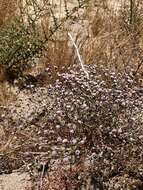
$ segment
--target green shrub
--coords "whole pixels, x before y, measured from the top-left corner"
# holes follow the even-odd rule
[[[37,0],[30,0],[26,2],[26,5],[22,5],[25,7],[19,7],[20,13],[14,18],[12,22],[1,27],[0,34],[0,66],[6,71],[6,75],[13,81],[16,78],[23,77],[24,75],[25,69],[31,67],[34,63],[35,58],[43,56],[43,51],[46,47],[47,50],[47,43],[58,30],[64,25],[67,20],[72,20],[72,16],[89,1],[81,1],[77,0],[77,6],[73,7],[73,9],[69,10],[67,16],[67,10],[65,10],[65,14],[63,18],[58,18],[55,16],[54,5],[46,3],[45,6],[40,8]],[[29,12],[29,8],[31,11],[31,6],[33,11]],[[45,31],[44,25],[47,25]],[[65,0],[65,6],[67,2]],[[44,22],[43,26],[42,22]]]
[[[29,61],[33,59],[36,55],[40,53],[42,50],[43,45],[41,40],[39,34],[34,32],[31,26],[27,24],[27,25],[18,19],[14,19],[16,20],[7,26],[1,29],[0,34],[0,66],[1,66],[5,69],[8,74],[14,74],[16,78],[17,77],[23,73],[24,69],[30,66]]]

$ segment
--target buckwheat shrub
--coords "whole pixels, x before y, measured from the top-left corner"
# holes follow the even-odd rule
[[[54,163],[58,160],[62,160],[65,165],[77,165],[82,164],[84,168],[89,168],[89,173],[97,187],[103,187],[100,189],[108,189],[109,181],[115,176],[124,173],[130,173],[134,171],[139,175],[142,167],[138,167],[142,163],[143,123],[143,86],[134,77],[132,71],[119,73],[115,70],[106,68],[101,65],[92,64],[85,67],[89,75],[89,79],[87,79],[82,69],[77,65],[70,66],[66,73],[58,74],[58,78],[54,84],[48,85],[42,88],[38,87],[30,92],[29,90],[21,92],[17,101],[9,106],[7,113],[3,118],[7,118],[4,125],[12,127],[11,122],[15,124],[12,126],[18,128],[21,126],[22,133],[31,134],[31,137],[23,141],[20,138],[17,144],[22,144],[22,151],[25,154],[20,154],[21,150],[17,154],[24,160],[31,160],[26,157],[31,157],[35,156],[35,152],[41,152],[39,159],[45,158],[50,164],[50,168],[55,167]],[[20,98],[23,92],[24,98]],[[84,177],[79,179],[82,181]],[[77,172],[80,177],[80,172]],[[137,165],[132,163],[139,163]],[[73,189],[72,186],[68,188]],[[28,96],[25,95],[29,92]],[[69,180],[66,175],[67,180]],[[80,180],[76,178],[75,180]]]

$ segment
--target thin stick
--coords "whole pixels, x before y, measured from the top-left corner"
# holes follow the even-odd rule
[[[43,181],[44,174],[45,170],[45,165],[44,163],[42,170],[40,181],[40,190],[42,189]]]
[[[71,34],[68,32],[68,36],[69,36],[72,42],[74,47],[75,47],[77,54],[81,67],[85,74],[87,78],[88,79],[89,79],[89,75],[84,66],[84,64],[80,54],[77,46]]]

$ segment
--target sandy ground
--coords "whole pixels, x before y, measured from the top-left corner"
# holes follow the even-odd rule
[[[27,190],[28,187],[30,189],[31,186],[32,188],[32,183],[30,182],[30,178],[28,174],[26,173],[14,173],[6,175],[1,175],[0,178],[0,190]]]

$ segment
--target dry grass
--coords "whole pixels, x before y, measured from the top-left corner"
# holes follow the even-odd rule
[[[14,0],[9,0],[11,1],[7,0],[0,0],[0,28],[3,24],[4,25],[10,21],[11,21],[11,20],[15,14],[16,9],[17,5],[16,7],[16,1]]]
[[[114,10],[105,0],[104,3],[100,2],[94,7],[92,3],[86,8],[84,13],[78,12],[80,13],[76,15],[77,17],[76,21],[68,22],[59,32],[58,31],[51,42],[50,40],[47,50],[46,56],[44,62],[45,67],[53,68],[53,76],[58,71],[62,70],[63,67],[66,67],[78,61],[74,52],[71,47],[70,40],[67,35],[67,31],[69,31],[74,35],[80,51],[85,63],[88,64],[93,63],[100,64],[104,64],[105,66],[114,67],[117,71],[120,70],[124,71],[128,68],[132,68],[136,72],[142,72],[142,59],[143,47],[142,40],[143,34],[142,32],[143,24],[141,20],[142,16],[141,14],[142,8],[142,3],[138,1],[137,4],[140,3],[140,7],[134,14],[135,17],[138,17],[132,25],[128,25],[130,24],[125,22],[130,17],[129,7],[127,7],[123,4],[118,10]],[[56,71],[54,70],[54,66],[56,66]]]
[[[86,63],[91,63],[95,62],[98,64],[102,63],[111,67],[115,67],[118,70],[125,70],[129,66],[136,70],[142,61],[142,23],[138,18],[137,23],[133,23],[133,26],[125,26],[125,22],[129,15],[123,15],[127,12],[127,8],[123,6],[121,8],[118,12],[113,11],[113,10],[106,6],[106,8],[102,7],[98,7],[94,14],[95,15],[90,16],[90,12],[89,11],[90,25],[89,24],[90,32],[90,37],[83,43],[82,50],[84,57]],[[141,16],[139,12],[135,12],[136,16]],[[131,27],[128,29],[125,27]],[[140,11],[142,10],[137,10]],[[136,29],[131,29],[134,28]],[[141,65],[140,68],[141,70]]]
[[[1,105],[8,106],[10,102],[15,100],[16,98],[16,94],[17,88],[14,87],[6,82],[0,82],[0,107]]]

